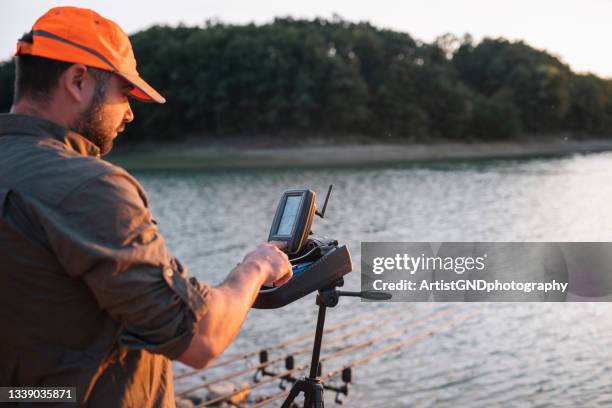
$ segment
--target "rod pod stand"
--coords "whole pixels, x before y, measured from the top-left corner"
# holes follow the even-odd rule
[[[300,379],[295,382],[292,387],[289,394],[283,404],[281,408],[289,408],[300,392],[304,392],[304,404],[303,408],[315,408],[324,407],[324,401],[323,397],[324,389],[323,383],[317,375],[320,355],[325,317],[327,307],[333,307],[337,305],[338,301],[338,294],[335,287],[344,285],[341,278],[335,285],[328,288],[319,290],[315,303],[319,306],[318,312],[314,343],[311,360],[309,376]]]
[[[343,286],[344,282],[341,277],[336,283],[326,288],[320,289],[316,298],[316,303],[319,307],[313,348],[310,366],[309,376],[296,380],[281,408],[290,408],[293,402],[300,392],[304,392],[304,403],[303,408],[324,408],[324,386],[323,382],[318,375],[319,371],[320,355],[326,312],[327,307],[333,307],[337,305],[340,296],[346,296],[359,297],[372,300],[386,300],[391,298],[390,294],[382,292],[365,291],[363,292],[353,292],[339,291],[335,288]]]

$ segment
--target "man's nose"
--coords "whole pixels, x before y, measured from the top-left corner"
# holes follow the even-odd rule
[[[124,121],[125,123],[129,123],[133,121],[134,117],[134,115],[130,105],[128,101],[127,105],[127,109],[124,116]]]

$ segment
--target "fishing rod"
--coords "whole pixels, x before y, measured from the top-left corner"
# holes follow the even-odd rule
[[[229,393],[207,400],[196,406],[198,408],[209,406],[226,400],[234,396],[247,390],[251,390],[272,383],[277,380],[289,377],[294,373],[301,372],[310,367],[310,364],[302,364],[302,365],[288,369],[280,373],[271,376],[257,382],[251,383]],[[439,330],[428,330],[400,341],[382,350],[389,352],[411,342],[415,342],[441,331],[443,327],[451,326],[454,321],[460,322],[468,318],[451,320],[448,324],[437,326]],[[349,352],[347,350],[343,353],[335,352],[323,356],[320,361],[325,361],[333,359]],[[353,351],[356,349],[365,347],[367,343],[371,344],[371,340],[348,347]],[[380,352],[376,352],[369,355],[377,356]],[[365,361],[355,364],[358,365],[363,364]],[[364,359],[353,360],[357,362]],[[343,368],[349,368],[348,364]],[[288,393],[288,391],[283,392]]]
[[[281,361],[285,361],[290,357],[308,352],[312,350],[312,347],[306,346],[283,356],[268,361],[268,349],[263,349],[254,353],[248,353],[252,356],[259,354],[260,362],[258,365],[244,369],[231,372],[219,378],[213,379],[186,390],[181,391],[177,393],[177,396],[183,397],[190,393],[199,389],[204,388],[217,383],[223,381],[254,371],[258,372],[261,370],[262,374],[266,375],[269,373],[263,370],[268,366]],[[329,341],[330,344],[335,344],[349,337],[355,336],[380,326],[392,320],[391,318],[381,321],[377,321],[366,326],[331,338]],[[187,377],[185,374],[181,378]]]
[[[348,395],[348,388],[347,384],[351,382],[352,375],[350,370],[355,367],[366,363],[380,356],[396,350],[402,347],[439,333],[443,331],[443,328],[453,327],[476,316],[477,313],[456,319],[444,325],[438,326],[438,330],[433,330],[420,333],[373,352],[361,358],[353,360],[339,368],[331,371],[320,377],[324,380],[328,380],[342,373],[342,379],[345,385],[338,387],[326,387],[326,389],[337,392],[335,402],[342,403],[339,399],[340,394]],[[273,402],[288,395],[289,390],[284,390],[267,398],[251,406],[251,408],[259,408],[268,405]]]
[[[272,376],[276,374],[265,370],[265,368],[278,362],[285,361],[286,365],[290,365],[289,361],[296,355],[304,354],[312,350],[312,347],[304,347],[281,357],[270,360],[267,359],[267,353],[260,352],[260,362],[257,366],[231,372],[221,377],[207,381],[201,384],[179,392],[176,395],[180,397],[184,397],[193,392],[217,383],[231,379],[250,372],[255,371],[254,381],[258,382],[257,375],[259,373],[263,376]],[[367,326],[337,336],[327,340],[327,345],[332,345],[340,342],[350,337],[354,337],[362,333],[384,325],[395,318],[389,318],[384,320],[372,323]],[[385,336],[390,336],[400,332],[404,332],[409,328],[425,323],[434,319],[442,317],[451,312],[448,310],[443,310],[427,317],[423,316],[417,319],[410,321],[408,326],[401,325],[401,329],[394,330],[376,338],[377,340]],[[339,350],[340,352],[353,346],[348,346]]]
[[[406,326],[402,321],[401,328],[388,331],[378,336],[353,345],[349,345],[329,354],[324,355],[319,361],[319,365],[324,361],[347,353],[373,344],[381,340],[385,340],[393,336],[398,334],[402,335],[417,326],[438,318],[438,319],[450,313],[450,310],[445,310],[429,316],[426,318],[409,321]],[[349,337],[344,335],[326,341],[328,345],[335,343],[338,338],[344,338]],[[306,352],[312,350],[312,348],[307,348],[300,350],[300,352],[294,352],[290,357],[297,354],[303,354],[301,352]],[[291,368],[292,364],[290,359],[285,358],[286,364],[286,368]],[[274,375],[276,374],[265,370],[261,370],[263,375]],[[293,379],[287,377],[287,380],[292,381]],[[386,323],[386,321],[379,324],[382,325]],[[320,372],[321,367],[319,367]]]
[[[311,338],[311,335],[302,335],[280,343],[255,351],[249,352],[235,356],[226,359],[212,364],[202,369],[198,369],[190,371],[174,377],[175,381],[197,375],[203,371],[228,365],[238,361],[245,360],[258,355],[265,350],[273,350],[285,348],[291,345],[305,341]],[[354,324],[364,320],[364,317],[356,317],[356,318],[340,323],[325,330],[325,333],[332,333],[343,329]],[[365,320],[374,319],[378,316],[384,314],[385,310],[381,310],[370,315],[371,316],[366,316]]]
[[[448,328],[454,327],[477,316],[480,313],[474,313],[454,319],[445,324],[438,326],[437,330],[428,331],[414,335],[406,339],[397,342],[382,349],[369,354],[361,358],[353,360],[341,368],[331,371],[323,377],[327,379],[331,378],[341,373],[343,368],[353,367],[365,364],[373,359],[382,355],[398,349],[408,344],[416,342],[434,334],[438,334]]]
[[[201,408],[213,405],[226,400],[238,394],[248,390],[266,385],[275,381],[279,379],[284,376],[289,375],[295,372],[299,372],[304,370],[308,368],[308,364],[303,364],[302,366],[296,367],[292,369],[266,379],[256,383],[252,383],[247,386],[244,386],[230,393],[225,394],[202,402],[193,408]]]

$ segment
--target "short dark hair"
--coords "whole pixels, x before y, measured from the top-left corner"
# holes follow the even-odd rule
[[[22,54],[15,57],[16,61],[14,97],[14,103],[18,102],[21,98],[27,95],[35,98],[40,102],[46,102],[59,83],[59,78],[73,63],[55,60],[42,57]],[[110,77],[110,72],[94,68],[88,67],[89,72],[91,72],[96,81],[96,89],[100,88],[105,89],[106,83]]]
[[[60,77],[72,64],[67,62],[59,61],[31,55],[17,55],[16,60],[15,83],[14,102],[19,101],[23,96],[28,95],[36,98],[40,100],[47,100],[53,90],[57,87]]]

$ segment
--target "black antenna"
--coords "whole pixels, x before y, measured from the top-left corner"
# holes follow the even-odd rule
[[[316,211],[315,214],[321,217],[322,218],[324,218],[324,216],[328,202],[332,189],[332,184],[330,184],[326,197],[323,207],[321,211],[322,212]]]

